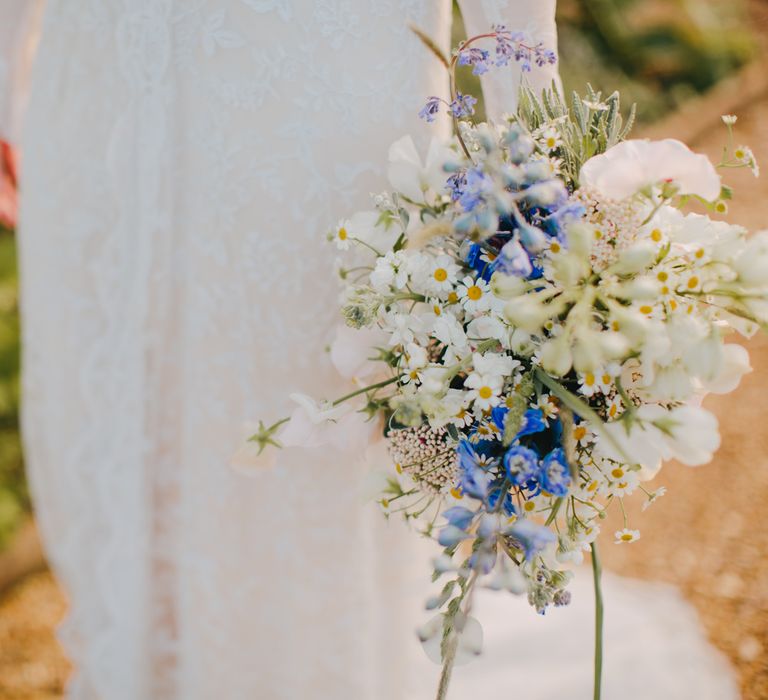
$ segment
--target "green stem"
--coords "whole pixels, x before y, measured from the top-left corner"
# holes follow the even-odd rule
[[[344,402],[361,394],[366,393],[369,391],[384,387],[398,381],[399,377],[393,377],[371,385],[367,386],[352,392],[333,401],[332,406],[336,406]]]
[[[591,545],[591,553],[594,584],[595,600],[595,638],[594,661],[594,689],[593,700],[600,700],[601,696],[603,652],[603,623],[604,613],[602,592],[601,585],[601,577],[602,569],[596,543],[594,541]]]

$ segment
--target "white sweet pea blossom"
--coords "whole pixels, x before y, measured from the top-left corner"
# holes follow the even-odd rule
[[[733,343],[729,343],[722,346],[722,361],[719,373],[711,379],[703,382],[703,387],[706,391],[717,394],[724,394],[729,393],[737,388],[743,376],[752,371],[748,352],[743,346]]]
[[[375,268],[369,277],[372,285],[377,291],[384,292],[389,291],[391,287],[398,289],[402,289],[406,284],[408,280],[408,271],[405,257],[402,252],[395,252],[390,250],[383,256],[377,259]]]
[[[427,193],[441,194],[445,191],[448,175],[444,168],[445,164],[455,160],[456,156],[449,148],[438,140],[433,138],[430,143],[425,164],[422,160],[411,137],[405,136],[391,145],[388,156],[389,160],[388,179],[394,190],[400,192],[414,202],[423,202]]]
[[[622,200],[632,196],[642,189],[660,182],[673,182],[677,187],[680,194],[696,195],[708,201],[713,201],[720,195],[721,187],[720,178],[712,164],[706,156],[692,152],[686,145],[676,139],[665,139],[660,141],[640,140],[627,140],[588,160],[581,169],[579,180],[581,186],[593,188],[609,199]]]
[[[360,451],[368,444],[373,431],[377,427],[374,421],[367,422],[364,415],[358,412],[358,405],[349,402],[334,406],[327,402],[319,403],[307,395],[296,393],[289,396],[297,405],[288,422],[282,426],[276,435],[277,441],[284,447],[315,448],[325,446],[330,446],[341,451],[349,452]]]

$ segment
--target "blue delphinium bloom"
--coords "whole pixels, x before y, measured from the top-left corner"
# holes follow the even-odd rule
[[[436,96],[432,96],[427,99],[426,105],[419,111],[419,117],[424,119],[430,123],[435,121],[435,117],[439,113],[441,98]]]
[[[452,525],[447,525],[446,527],[442,528],[438,536],[438,543],[444,547],[453,547],[463,540],[469,537],[462,529]]]
[[[511,483],[521,488],[538,477],[540,471],[539,466],[539,459],[537,453],[533,450],[520,445],[514,445],[505,452],[503,460],[507,475]]]
[[[508,275],[512,275],[523,278],[528,278],[533,271],[533,266],[528,254],[519,241],[514,239],[507,242],[502,248],[499,255],[494,263],[494,269]]]
[[[549,544],[555,541],[556,537],[549,528],[534,523],[526,518],[523,518],[518,520],[508,528],[507,533],[513,537],[521,546],[524,552],[526,560],[531,560],[534,556],[540,552]]]
[[[452,201],[458,201],[463,193],[466,186],[466,171],[460,170],[451,175],[448,179],[446,184]]]
[[[542,460],[541,469],[540,482],[543,489],[555,496],[560,497],[566,496],[571,482],[571,476],[563,448],[555,448]]]
[[[480,458],[471,444],[468,440],[461,440],[457,448],[457,452],[459,464],[459,485],[462,491],[470,496],[484,501],[487,497],[491,476],[479,466]]]
[[[470,95],[458,92],[454,100],[450,103],[449,108],[454,117],[459,118],[473,115],[475,111],[473,106],[477,103],[477,99]]]
[[[542,409],[527,409],[523,417],[523,420],[517,434],[516,439],[518,439],[523,436],[538,433],[544,431],[547,426]]]
[[[516,510],[513,499],[509,491],[506,491],[500,508],[500,512],[509,517],[515,514]],[[492,511],[496,510],[499,499],[502,493],[502,489],[497,487],[492,489],[488,497],[488,509]]]
[[[469,526],[477,513],[462,506],[453,506],[441,514],[447,520],[449,524],[457,527],[462,530],[466,530]]]
[[[565,243],[565,232],[568,225],[581,219],[585,213],[585,209],[582,205],[575,203],[571,203],[560,207],[541,220],[541,227],[552,236],[556,236],[561,243]]]
[[[458,200],[464,211],[471,212],[483,201],[485,196],[493,191],[493,180],[479,167],[475,167],[468,170],[465,175],[464,188]]]
[[[458,65],[469,65],[473,66],[473,74],[477,75],[481,75],[485,73],[489,70],[489,64],[490,54],[488,50],[472,47],[461,49],[458,54]]]

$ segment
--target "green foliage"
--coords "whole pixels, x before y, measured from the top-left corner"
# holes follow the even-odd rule
[[[555,88],[543,91],[539,97],[529,87],[523,86],[520,92],[518,115],[527,128],[534,130],[550,125],[558,130],[562,143],[558,150],[558,156],[563,160],[562,171],[568,181],[577,182],[579,172],[583,163],[594,155],[601,153],[626,138],[634,123],[636,110],[633,104],[625,125],[622,117],[619,92],[615,92],[603,101],[602,94],[588,85],[587,94],[583,97],[575,92],[571,93],[570,108]]]
[[[5,546],[24,516],[30,510],[30,501],[24,476],[22,454],[18,426],[19,388],[19,356],[20,352],[18,302],[15,239],[8,233],[3,231],[0,235],[0,550]]]

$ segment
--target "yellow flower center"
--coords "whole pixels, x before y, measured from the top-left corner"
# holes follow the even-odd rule
[[[602,239],[603,236],[603,232],[598,229],[595,229],[594,235],[595,239],[599,240]]]
[[[674,311],[677,307],[678,306],[677,302],[673,299],[671,299],[669,303],[670,309]]]
[[[609,415],[609,417],[614,418],[617,412],[617,408],[616,404],[611,404],[608,411]]]
[[[661,288],[661,294],[664,295],[668,295],[670,290],[669,291],[669,287],[667,287],[666,285]]]
[[[395,466],[395,468],[398,474],[402,474],[403,470],[401,465],[400,463],[396,463]]]
[[[599,485],[597,481],[592,481],[587,488],[588,493],[589,492],[593,492],[597,489]]]
[[[668,279],[668,273],[665,271],[660,271],[657,275],[657,279],[661,282],[666,282]]]
[[[535,508],[535,503],[531,501],[526,501],[523,507],[523,509],[527,512],[532,512]]]
[[[586,428],[583,426],[577,426],[573,432],[573,437],[577,440],[581,440],[586,436],[587,432]]]
[[[699,283],[699,280],[697,276],[693,276],[687,281],[687,286],[689,289],[693,289],[697,287]]]
[[[701,259],[704,255],[704,250],[700,248],[695,252],[695,256],[697,259]]]
[[[618,322],[619,321],[613,321],[611,325],[612,330],[617,332],[620,330],[620,326]]]
[[[639,308],[639,309],[641,313],[646,314],[646,315],[651,313],[652,311],[652,307],[648,305],[644,305]]]
[[[603,376],[602,374],[601,380],[603,384],[609,384],[611,381],[612,377],[608,374],[604,374]]]
[[[624,470],[620,468],[616,467],[618,468],[615,468],[611,471],[611,475],[615,478],[620,478],[624,476]]]
[[[595,378],[594,374],[590,373],[585,374],[584,383],[585,385],[590,387],[594,385],[595,383]]]
[[[734,153],[735,157],[740,160],[745,158],[746,156],[746,152],[742,149],[736,149]]]
[[[630,533],[625,533],[621,535],[621,540],[625,542],[631,542],[634,538],[634,536]]]
[[[482,291],[480,287],[476,285],[473,285],[467,289],[467,296],[470,300],[475,301],[479,300],[482,296]]]
[[[433,311],[436,316],[440,316],[442,312],[442,311],[439,305],[437,305],[437,304],[433,306]]]
[[[547,146],[549,149],[553,149],[555,146],[557,142],[555,137],[550,136],[547,140],[546,142]]]
[[[341,227],[338,232],[338,238],[343,241],[347,239],[348,237],[348,233],[345,227]]]
[[[553,241],[550,246],[550,251],[555,254],[560,252],[561,248],[560,244],[558,242],[554,241]]]
[[[453,487],[450,491],[450,492],[453,497],[457,499],[461,499],[463,497],[463,493],[461,491],[458,487]]]
[[[451,291],[448,296],[448,302],[451,303],[455,303],[458,301],[458,297],[456,293],[457,292]]]
[[[479,389],[478,394],[480,398],[486,400],[490,398],[494,394],[489,386],[484,386]]]
[[[652,240],[655,242],[660,242],[662,238],[662,234],[661,230],[657,229],[653,229],[650,235]]]
[[[447,271],[443,268],[437,268],[433,274],[434,279],[439,282],[443,282],[447,279],[448,275]]]

